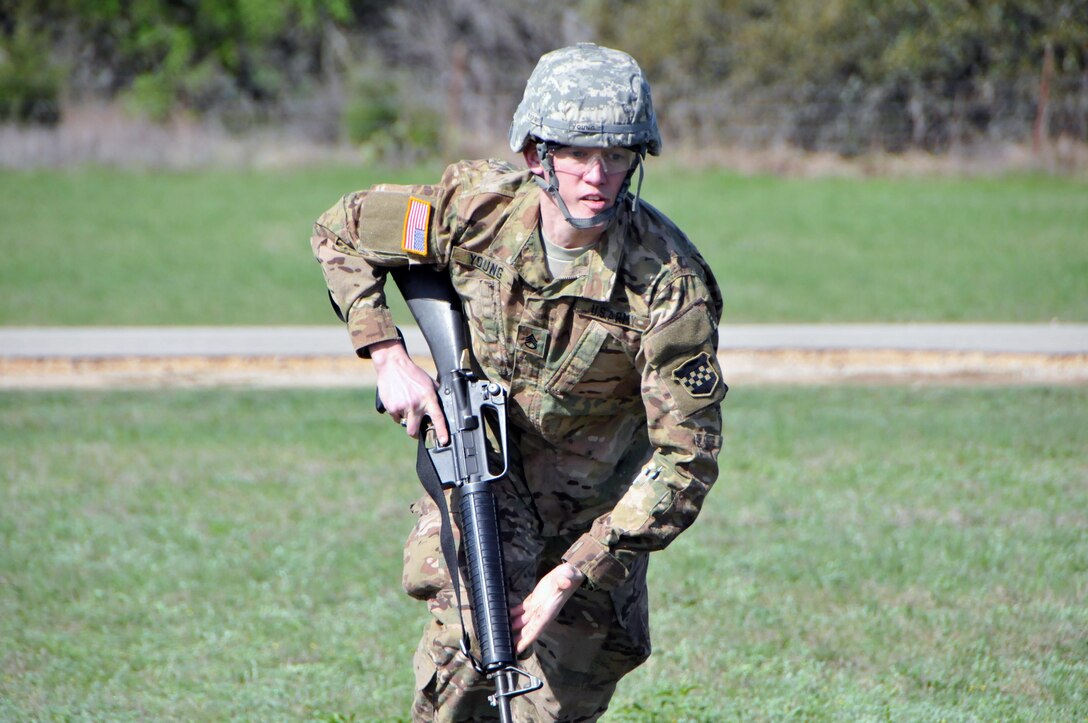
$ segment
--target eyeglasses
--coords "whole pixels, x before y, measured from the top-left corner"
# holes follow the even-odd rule
[[[637,160],[638,154],[633,150],[621,147],[615,147],[600,149],[595,149],[573,146],[558,146],[552,150],[552,154],[555,170],[581,176],[585,175],[594,163],[599,163],[605,174],[611,175],[629,172]]]

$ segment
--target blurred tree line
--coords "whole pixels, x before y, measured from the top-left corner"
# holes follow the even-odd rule
[[[57,123],[66,107],[92,100],[115,100],[158,121],[185,113],[241,132],[260,124],[295,124],[317,139],[346,139],[427,153],[472,137],[502,138],[527,76],[541,52],[580,40],[592,40],[632,52],[650,76],[666,136],[694,143],[729,143],[755,147],[784,143],[807,149],[848,153],[916,148],[938,151],[979,140],[1023,140],[1061,134],[1088,141],[1088,3],[1083,0],[670,0],[556,0],[548,3],[497,0],[0,0],[0,118],[29,123]]]

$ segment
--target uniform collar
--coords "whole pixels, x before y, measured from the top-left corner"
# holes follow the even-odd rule
[[[606,230],[599,242],[577,259],[571,268],[572,278],[552,280],[547,270],[544,248],[539,229],[539,192],[534,184],[526,184],[532,191],[524,201],[525,209],[518,208],[517,217],[527,219],[531,210],[536,220],[536,224],[524,240],[514,260],[520,276],[525,283],[549,297],[566,296],[577,296],[596,301],[606,302],[610,299],[624,254],[628,216],[627,209],[621,209]],[[626,203],[626,199],[621,199],[618,203]]]

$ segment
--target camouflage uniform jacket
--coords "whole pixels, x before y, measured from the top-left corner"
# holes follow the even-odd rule
[[[485,376],[509,389],[509,418],[518,433],[518,452],[527,490],[545,535],[570,539],[563,558],[585,573],[591,586],[609,590],[624,581],[640,554],[664,547],[694,520],[716,475],[721,429],[720,403],[726,392],[716,358],[717,328],[722,306],[719,289],[706,263],[684,235],[664,216],[645,203],[634,213],[627,202],[598,243],[577,259],[567,278],[550,278],[538,229],[540,192],[529,173],[494,160],[452,164],[437,185],[409,186],[380,185],[348,196],[318,219],[311,244],[327,280],[332,301],[347,323],[355,349],[365,358],[368,344],[398,338],[384,295],[385,268],[428,263],[447,269],[466,307],[476,365]]]

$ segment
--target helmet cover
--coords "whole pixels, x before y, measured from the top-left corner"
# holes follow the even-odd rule
[[[527,82],[523,98],[514,115],[509,138],[511,150],[519,153],[531,137],[551,143],[589,147],[644,147],[647,153],[656,155],[660,152],[661,140],[652,103],[649,84],[635,60],[624,52],[587,42],[549,52],[541,57]]]

